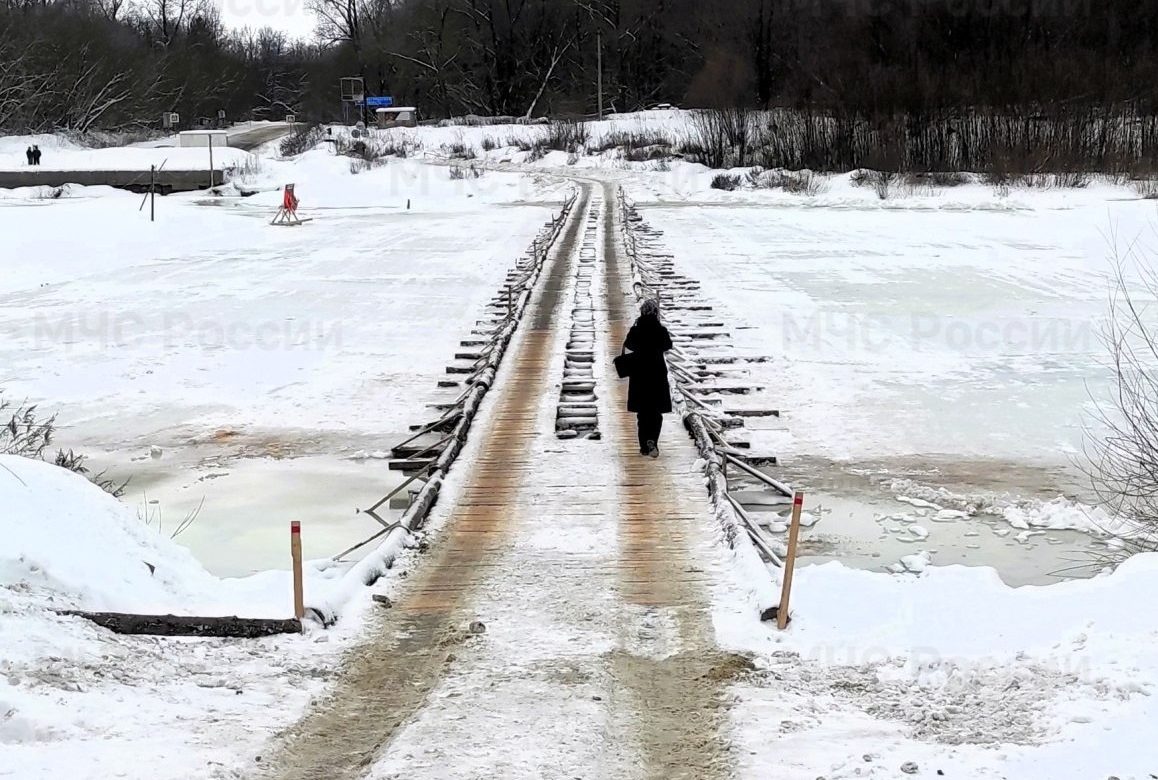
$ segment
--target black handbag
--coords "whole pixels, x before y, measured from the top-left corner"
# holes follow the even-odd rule
[[[637,361],[637,357],[636,353],[627,353],[625,347],[620,355],[614,358],[614,363],[617,373],[620,378],[629,378],[633,371]]]

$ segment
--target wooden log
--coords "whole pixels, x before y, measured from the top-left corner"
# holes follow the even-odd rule
[[[413,458],[409,459],[392,460],[388,461],[388,467],[390,471],[416,472],[424,470],[430,467],[434,462],[434,458]]]
[[[731,386],[709,385],[694,385],[687,388],[688,391],[699,394],[721,394],[744,395],[752,393],[753,391],[764,389],[760,386]]]
[[[423,433],[431,431],[447,432],[453,429],[461,415],[457,414],[432,423],[416,424],[412,424],[408,426],[408,430],[415,433]]]
[[[442,448],[437,442],[431,442],[427,443],[415,443],[393,447],[390,452],[394,458],[402,460],[420,455],[439,452]]]
[[[82,617],[116,633],[133,635],[188,636],[251,638],[290,633],[302,633],[301,621],[294,619],[266,619],[230,617],[204,617],[165,615],[143,615],[122,613],[69,610],[58,614]]]

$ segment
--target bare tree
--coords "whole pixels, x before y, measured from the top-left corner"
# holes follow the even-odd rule
[[[0,128],[27,122],[30,105],[36,95],[41,94],[51,84],[53,73],[42,70],[35,59],[35,47],[33,43],[22,44],[8,35],[6,31],[0,31]]]
[[[127,6],[126,0],[90,0],[93,8],[98,11],[101,16],[109,21],[119,21],[122,12]]]
[[[168,47],[184,30],[187,23],[198,11],[205,0],[143,0],[134,7],[146,23],[155,40],[163,47]]]
[[[331,44],[342,43],[349,43],[358,51],[362,40],[362,0],[310,0],[307,7],[318,16],[317,34],[324,41]]]
[[[542,97],[558,65],[566,51],[571,47],[573,40],[561,46],[557,44],[551,54],[550,63],[543,76],[538,90],[530,104],[525,114],[525,118],[531,118],[539,101]]]
[[[1085,447],[1086,469],[1100,502],[1109,512],[1134,524],[1134,532],[1126,535],[1122,557],[1138,552],[1158,550],[1158,272],[1147,260],[1149,254],[1133,244],[1119,257],[1103,336],[1109,355],[1109,367],[1113,373],[1113,391],[1108,401],[1096,398],[1095,425],[1087,431]]]

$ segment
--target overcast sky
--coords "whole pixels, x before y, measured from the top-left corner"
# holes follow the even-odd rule
[[[290,37],[307,39],[313,36],[314,16],[306,7],[307,0],[218,0],[222,21],[227,27],[235,29],[246,27],[254,28],[269,27],[285,32]]]

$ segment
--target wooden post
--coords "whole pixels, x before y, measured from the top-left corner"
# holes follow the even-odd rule
[[[150,221],[155,222],[155,184],[156,164],[151,165],[150,182]]]
[[[215,177],[213,151],[213,137],[211,132],[208,136],[209,160],[210,188],[215,187]]]
[[[302,551],[299,521],[291,521],[291,552],[293,567],[293,579],[294,615],[296,619],[301,620],[304,616],[304,604],[302,562]]]
[[[800,527],[800,522],[803,503],[803,493],[798,491],[794,496],[787,553],[784,563],[784,572],[781,597],[777,613],[777,620],[778,628],[782,630],[787,627],[789,616],[789,605]]]

